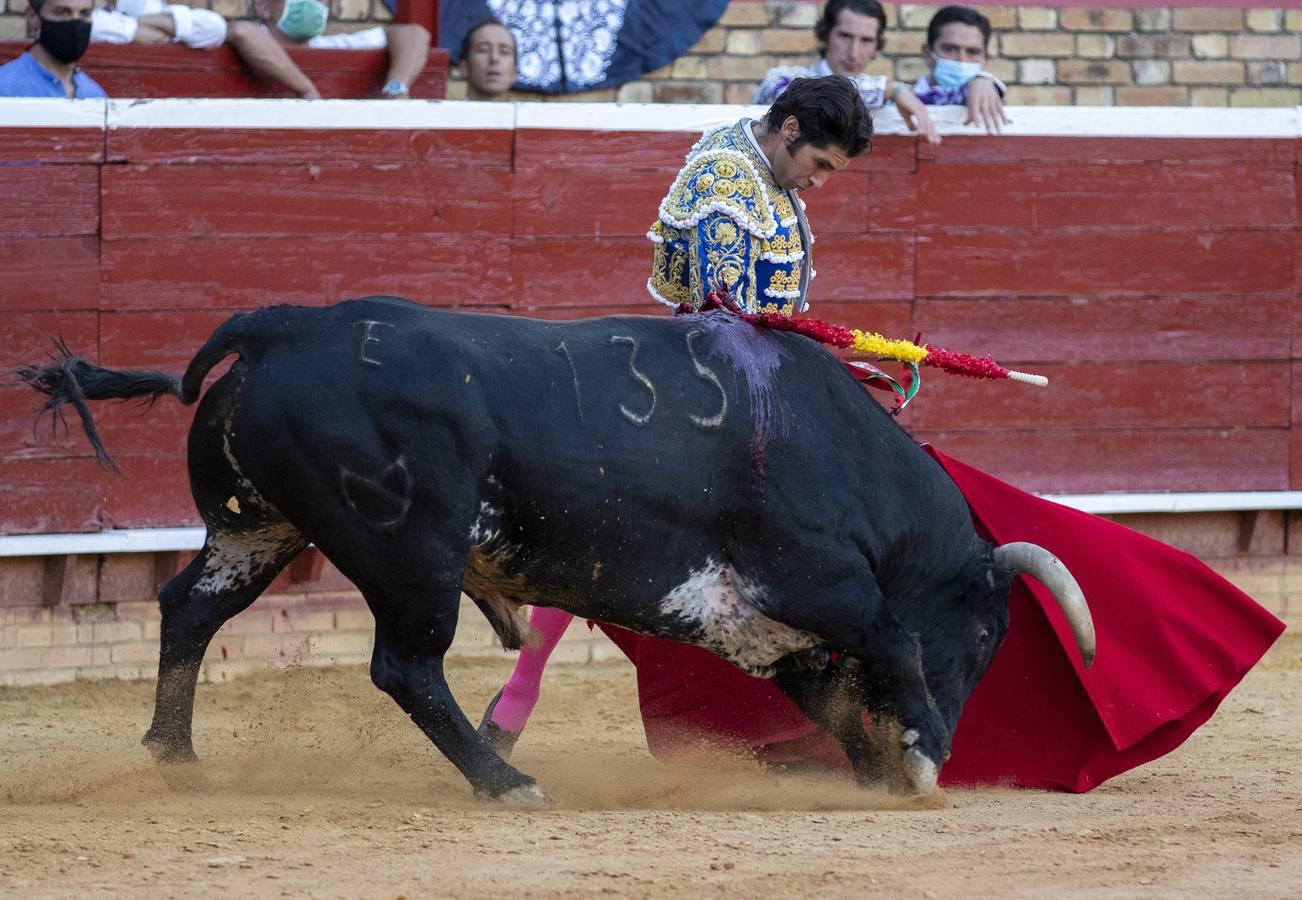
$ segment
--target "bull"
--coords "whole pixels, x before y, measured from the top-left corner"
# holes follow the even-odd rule
[[[207,533],[201,551],[160,593],[161,638],[154,716],[143,742],[160,763],[193,761],[192,717],[197,678],[206,647],[222,624],[249,606],[295,556],[312,543],[361,591],[377,622],[370,675],[463,774],[479,797],[534,802],[546,799],[534,780],[504,761],[466,718],[448,689],[443,668],[464,591],[485,615],[506,648],[519,648],[531,635],[522,604],[550,604],[582,617],[705,647],[753,675],[772,678],[806,715],[841,742],[859,782],[925,793],[934,788],[964,703],[998,651],[1008,628],[1008,591],[1017,573],[1031,574],[1050,588],[1067,616],[1087,666],[1094,653],[1093,627],[1085,600],[1066,568],[1034,544],[993,546],[979,537],[955,484],[829,354],[804,336],[763,330],[722,311],[675,317],[618,316],[563,323],[432,310],[397,298],[371,297],[322,308],[272,307],[230,318],[200,349],[182,376],[101,369],[70,356],[20,373],[56,407],[73,403],[102,462],[112,462],[94,429],[86,399],[172,396],[198,407],[187,440],[190,488]],[[205,376],[232,354],[231,368],[204,392]]]

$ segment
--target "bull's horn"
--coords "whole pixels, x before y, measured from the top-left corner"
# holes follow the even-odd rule
[[[1068,621],[1080,651],[1085,669],[1092,665],[1096,650],[1096,636],[1091,614],[1081,588],[1063,563],[1042,547],[1028,542],[1014,542],[994,548],[993,557],[995,563],[1005,568],[1034,577],[1050,590]]]

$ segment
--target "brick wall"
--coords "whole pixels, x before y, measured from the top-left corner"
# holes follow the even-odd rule
[[[1151,8],[1132,10],[1083,6],[1062,8],[976,4],[990,19],[997,34],[992,38],[990,70],[1010,85],[1010,104],[1180,106],[1290,106],[1302,103],[1302,9]],[[749,103],[754,87],[770,66],[809,63],[818,54],[812,30],[822,0],[733,0],[719,24],[676,62],[616,91],[593,92],[565,99],[640,102]],[[942,5],[888,5],[887,49],[868,71],[911,83],[926,72],[919,53],[931,15]],[[464,83],[449,79],[448,97],[464,97]]]
[[[151,554],[108,554],[77,558],[71,587],[55,606],[31,605],[31,599],[41,596],[42,558],[0,558],[0,687],[58,683],[79,679],[147,679],[156,675],[159,649],[159,613],[154,591],[155,557]],[[369,663],[375,621],[355,589],[326,562],[316,574],[299,581],[288,571],[250,608],[225,624],[211,643],[200,674],[203,681],[220,681],[272,666],[354,664]],[[452,655],[473,656],[505,654],[487,622],[471,601],[464,599]],[[620,653],[605,637],[577,622],[555,651],[558,661],[585,662]]]

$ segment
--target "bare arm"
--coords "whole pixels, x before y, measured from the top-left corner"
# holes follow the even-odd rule
[[[259,24],[245,21],[230,22],[227,42],[250,70],[285,87],[301,99],[320,99],[320,93],[310,79],[301,71],[267,29]]]
[[[895,82],[890,95],[901,115],[910,129],[918,132],[931,144],[941,144],[941,138],[925,106],[907,86],[900,82]]]
[[[977,77],[970,80],[967,86],[967,115],[964,124],[976,124],[984,126],[989,134],[998,134],[1009,121],[1004,110],[1003,99],[993,80],[987,77]]]
[[[171,43],[175,34],[175,27],[173,17],[166,13],[141,16],[137,18],[138,27],[133,42],[143,44],[154,44]]]
[[[389,66],[386,81],[398,80],[411,87],[425,67],[430,47],[430,34],[424,27],[411,24],[385,25],[388,46]]]

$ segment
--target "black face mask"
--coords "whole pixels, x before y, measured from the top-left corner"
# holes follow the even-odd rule
[[[74,63],[84,55],[90,41],[92,25],[90,21],[77,19],[61,21],[51,21],[41,18],[40,32],[37,41],[44,48],[58,61],[65,64]]]

